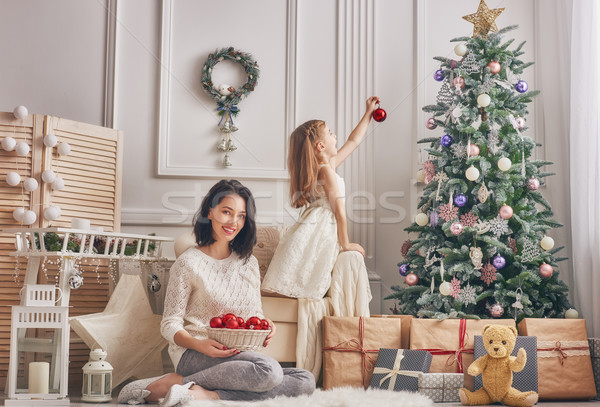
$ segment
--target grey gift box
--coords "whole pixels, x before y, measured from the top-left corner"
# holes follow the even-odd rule
[[[397,391],[418,391],[418,372],[428,372],[432,361],[432,356],[428,351],[415,350],[391,349],[381,348],[378,355],[369,387],[376,388],[380,388]],[[393,365],[400,359],[399,373],[391,373],[395,366]]]
[[[524,348],[526,352],[527,360],[526,364],[522,371],[518,372],[513,372],[513,381],[512,386],[516,389],[523,392],[530,391],[538,392],[537,349],[537,337],[533,336],[517,336],[514,349],[510,356],[516,356],[519,349]],[[475,335],[474,340],[474,361],[487,354],[486,350],[483,343],[483,339],[481,335]],[[479,375],[474,378],[474,390],[477,390],[483,386],[482,375]]]
[[[419,393],[423,394],[431,398],[435,402],[459,402],[460,398],[458,394],[459,389],[464,386],[464,373],[423,373],[419,378]]]
[[[594,399],[600,399],[600,338],[588,338],[591,359],[592,363],[592,367],[594,374],[595,383],[596,385],[597,395]]]

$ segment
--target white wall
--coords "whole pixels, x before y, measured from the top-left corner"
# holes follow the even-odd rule
[[[203,195],[217,179],[231,175],[239,178],[255,192],[261,224],[292,221],[295,213],[287,207],[287,183],[280,175],[285,172],[286,141],[290,130],[306,120],[319,117],[327,121],[340,139],[345,138],[364,110],[364,101],[371,93],[380,96],[389,116],[384,123],[372,125],[367,139],[341,172],[347,181],[347,195],[359,192],[368,198],[349,198],[349,216],[368,221],[351,225],[352,239],[367,247],[367,266],[382,276],[385,288],[401,282],[396,265],[401,260],[400,247],[408,235],[402,230],[411,223],[419,190],[412,182],[419,164],[416,139],[434,134],[424,128],[425,115],[420,107],[433,102],[439,86],[430,76],[437,66],[432,56],[452,54],[451,38],[472,34],[472,25],[460,17],[475,12],[479,1],[415,0],[271,0],[200,2],[189,0],[172,0],[171,94],[166,98],[170,103],[170,127],[161,134],[160,108],[162,0],[131,0],[105,3],[70,0],[43,2],[10,0],[1,4],[0,32],[12,42],[5,41],[1,70],[4,83],[0,98],[1,110],[11,110],[17,104],[27,104],[35,113],[46,113],[95,124],[110,123],[111,114],[105,115],[105,102],[111,107],[113,100],[104,87],[112,82],[105,69],[110,33],[105,6],[117,10],[114,97],[114,126],[125,131],[123,190],[123,230],[176,236],[187,229]],[[229,45],[254,54],[263,72],[256,90],[240,103],[238,150],[231,155],[234,166],[229,172],[218,165],[222,155],[215,151],[217,140],[215,105],[199,86],[199,71],[209,51]],[[557,104],[556,99],[544,99],[545,88],[531,110],[528,133],[549,147],[539,153],[557,164],[551,169],[558,172],[544,192],[554,206],[556,219],[568,222],[568,165],[566,148],[556,148],[564,142],[564,134],[551,130],[554,119],[543,111]],[[553,25],[535,18],[538,0],[487,0],[489,8],[506,7],[497,22],[500,27],[519,23],[520,29],[510,34],[526,43],[524,60],[551,60],[555,47],[546,37]],[[533,89],[538,87],[537,67],[523,75]],[[559,245],[569,245],[567,228],[553,235]],[[561,271],[568,276],[568,265],[562,264]]]

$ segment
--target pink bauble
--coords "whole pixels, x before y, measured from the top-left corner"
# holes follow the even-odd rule
[[[453,82],[456,89],[457,88],[461,88],[461,89],[465,87],[465,81],[463,77],[461,76],[459,76],[455,78]]]
[[[522,129],[525,125],[525,119],[522,117],[517,117],[516,120],[517,125],[519,129]]]
[[[467,146],[467,152],[469,156],[475,156],[479,155],[480,151],[479,147],[475,144],[469,144],[471,145]]]
[[[410,286],[413,286],[417,284],[418,282],[418,278],[416,274],[412,273],[411,273],[407,275],[406,274],[405,280],[406,284]]]
[[[500,208],[499,213],[500,217],[503,219],[508,219],[512,217],[513,213],[513,209],[509,206],[505,204]]]
[[[429,118],[426,123],[426,127],[431,130],[433,130],[438,127],[435,121],[435,118],[431,117],[433,118]]]
[[[455,222],[450,226],[450,230],[453,235],[457,236],[461,234],[464,228],[462,224],[458,222]]]
[[[540,182],[537,178],[533,177],[531,177],[527,182],[527,188],[530,190],[537,190],[540,186]]]
[[[498,303],[495,304],[490,307],[490,315],[495,318],[498,318],[502,316],[504,311],[503,307]]]
[[[432,180],[433,182],[433,176],[431,175],[426,175],[424,179],[424,182],[427,186]]]
[[[539,268],[539,272],[542,277],[547,278],[551,277],[553,272],[553,270],[552,266],[546,263],[543,263]]]
[[[494,74],[495,74],[499,73],[501,69],[501,65],[496,61],[491,61],[488,65],[489,68],[491,73]]]

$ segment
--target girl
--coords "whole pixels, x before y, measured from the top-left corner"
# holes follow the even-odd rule
[[[228,313],[233,313],[246,319],[253,315],[263,318],[260,294],[260,276],[257,259],[251,253],[256,242],[255,203],[251,192],[236,180],[222,180],[210,189],[194,219],[194,232],[197,246],[190,248],[179,257],[170,270],[170,277],[165,299],[161,333],[169,342],[169,354],[177,371],[158,378],[139,380],[124,387],[119,396],[119,402],[133,404],[163,400],[161,406],[172,406],[194,399],[261,400],[281,395],[294,396],[313,393],[316,380],[311,373],[302,369],[281,368],[277,361],[259,353],[230,349],[207,337],[205,329],[212,317]],[[270,321],[271,332],[264,342],[266,347],[275,332],[275,325]]]
[[[344,196],[345,185],[343,179],[334,171],[358,146],[364,138],[373,112],[379,101],[379,97],[373,96],[366,101],[366,112],[341,149],[336,148],[337,138],[322,120],[310,120],[296,128],[291,135],[288,162],[290,177],[290,189],[291,205],[296,208],[303,208],[299,220],[285,235],[277,247],[262,284],[262,291],[269,293],[275,293],[290,297],[319,299],[325,295],[331,284],[331,274],[340,251],[357,251],[364,257],[365,251],[359,244],[351,243],[348,238]],[[365,273],[364,260],[360,262]]]

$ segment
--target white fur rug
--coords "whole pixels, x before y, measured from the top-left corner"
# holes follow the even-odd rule
[[[417,393],[405,392],[396,392],[384,390],[372,389],[363,390],[359,388],[348,387],[346,388],[337,388],[325,391],[318,389],[310,396],[305,396],[293,398],[283,397],[279,397],[268,400],[251,402],[231,401],[194,401],[186,403],[184,407],[206,407],[229,406],[274,407],[348,407],[352,406],[363,407],[426,407],[433,406],[432,400],[425,396]]]

